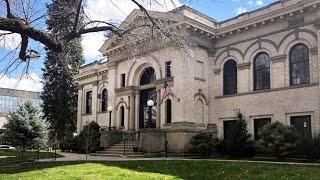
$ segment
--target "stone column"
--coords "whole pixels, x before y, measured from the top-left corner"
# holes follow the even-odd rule
[[[135,129],[135,110],[136,110],[135,106],[136,102],[135,98],[136,98],[135,92],[133,92],[130,98],[130,110],[129,114],[130,112],[129,127],[129,131],[134,131]]]
[[[91,120],[97,122],[97,117],[98,107],[99,109],[98,104],[98,97],[97,99],[98,91],[98,81],[96,81],[93,83],[92,98],[92,117],[93,119]]]
[[[139,111],[140,105],[139,107],[140,101],[140,93],[141,92],[137,91],[135,97],[135,106],[136,108],[134,109],[136,113],[135,114],[135,118],[136,122],[135,125],[135,129],[136,131],[139,130],[139,122],[140,124],[139,119]]]
[[[161,116],[160,118],[161,112],[161,107],[160,109],[161,105],[160,103],[161,97],[161,89],[157,89],[157,108],[156,123],[156,128],[161,128]]]
[[[314,24],[317,31],[316,30],[317,36],[317,49],[318,47],[317,51],[316,48],[313,53],[318,55],[315,55],[317,59],[318,69],[318,75],[317,73],[318,77],[317,82],[320,82],[320,70],[319,72],[320,66],[319,68],[320,64],[320,20],[319,20],[314,23],[316,24]],[[314,122],[315,126],[313,129],[316,131],[314,132],[319,132],[320,128],[319,124],[320,124],[319,118],[320,112],[319,112],[320,110],[320,97],[318,97],[319,107],[317,115],[316,113],[315,115],[315,119],[319,119]],[[317,16],[318,14],[318,18],[320,14],[320,11],[318,11]],[[319,89],[319,94],[320,92],[320,87]]]
[[[77,133],[79,134],[82,128],[82,114],[83,110],[82,112],[83,107],[82,109],[83,103],[83,87],[84,86],[80,85],[78,87],[78,103],[77,107],[78,105],[77,110]]]
[[[221,81],[221,69],[214,69],[214,82],[213,82],[214,84],[213,89],[214,89],[213,93],[214,91],[214,96],[221,96],[223,95],[222,91],[223,93],[223,81]]]
[[[271,88],[278,88],[285,87],[286,83],[285,85],[285,61],[287,57],[287,55],[283,54],[285,55],[282,55],[274,56],[270,58],[271,64],[270,80]]]
[[[251,63],[249,62],[244,62],[246,63],[239,64],[237,65],[238,71],[238,78],[237,87],[238,85],[237,92],[240,93],[249,92],[250,90],[249,79],[250,69]]]

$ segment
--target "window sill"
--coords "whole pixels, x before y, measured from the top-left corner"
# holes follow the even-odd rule
[[[308,87],[319,86],[319,84],[317,81],[316,83],[312,83],[308,84],[297,85],[286,87],[277,88],[261,90],[249,92],[234,94],[230,95],[216,96],[215,99],[219,99],[231,97],[241,96],[255,94],[265,93],[270,92],[286,90],[293,89],[303,88]]]
[[[98,112],[98,114],[107,114],[109,112],[107,111],[102,111]]]
[[[91,113],[85,113],[87,114],[82,114],[82,116],[91,116],[93,114]]]

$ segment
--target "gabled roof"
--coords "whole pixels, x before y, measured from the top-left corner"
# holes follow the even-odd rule
[[[168,20],[172,20],[176,19],[177,20],[181,20],[185,18],[185,17],[193,20],[208,26],[208,28],[212,28],[216,25],[215,24],[217,21],[200,12],[185,5],[179,7],[168,12],[152,11],[148,11],[151,17],[167,19]],[[145,17],[145,15],[141,10],[137,9],[134,9],[121,24],[119,27],[121,29],[125,29],[126,26],[129,26],[132,21],[137,17],[141,16]],[[111,45],[117,37],[113,34],[109,39],[107,39],[99,50],[102,53],[106,52],[107,50]]]

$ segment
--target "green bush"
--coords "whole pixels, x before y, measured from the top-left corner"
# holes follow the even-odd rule
[[[61,141],[59,147],[60,145],[60,150],[63,151],[67,151],[80,152],[82,148],[81,144],[80,143],[79,136],[74,136],[70,134],[70,135],[67,136]]]
[[[197,134],[190,139],[189,144],[191,145],[190,150],[190,152],[195,153],[199,153],[201,156],[206,157],[210,156],[212,154],[214,147],[214,138],[212,133],[205,132],[201,132]]]
[[[283,124],[279,122],[274,122],[276,123],[270,123],[263,127],[260,133],[261,138],[258,143],[265,146],[271,153],[279,159],[285,158],[286,157],[295,150],[297,142],[297,138],[298,138],[296,130],[293,126],[288,126]]]
[[[219,149],[225,151],[225,154],[229,155],[233,157],[251,157],[255,154],[255,150],[253,146],[253,141],[251,140],[251,136],[248,131],[247,124],[245,117],[240,111],[241,110],[236,110],[235,123],[232,129],[232,133],[230,139],[225,139],[218,145],[217,145],[216,149]]]
[[[297,143],[296,153],[302,155],[303,155],[312,160],[319,160],[320,158],[320,135],[317,135],[313,137],[300,137]]]
[[[83,152],[87,152],[88,150],[88,153],[92,152],[96,152],[100,147],[100,140],[99,140],[101,135],[100,132],[100,126],[95,122],[90,122],[89,125],[83,126],[83,130],[80,132],[79,137],[79,141],[82,153]],[[88,127],[88,126],[89,126],[89,130]]]

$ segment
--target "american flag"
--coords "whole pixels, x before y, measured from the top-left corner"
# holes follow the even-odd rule
[[[166,99],[168,96],[171,90],[168,85],[166,81],[164,81],[164,85],[163,90],[162,100]]]

